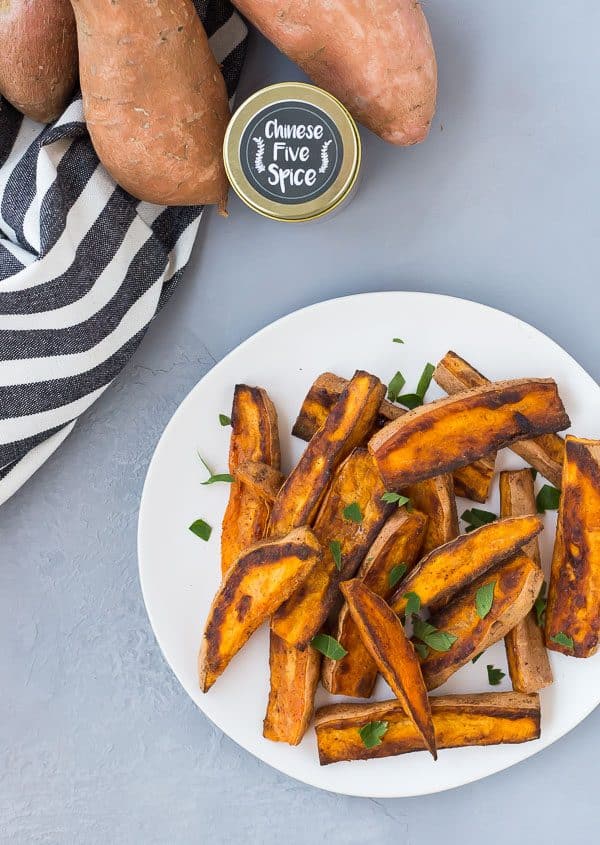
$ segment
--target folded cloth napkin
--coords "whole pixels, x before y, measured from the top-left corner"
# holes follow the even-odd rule
[[[116,185],[97,159],[85,128],[81,98],[78,94],[55,124],[46,127],[24,118],[6,102],[0,100],[0,504],[18,489],[70,433],[80,415],[100,396],[134,353],[151,321],[177,283],[188,260],[203,207],[163,207],[137,201]],[[242,20],[224,0],[193,0],[210,38],[211,48],[222,68],[230,99],[235,92],[245,53],[247,30]]]

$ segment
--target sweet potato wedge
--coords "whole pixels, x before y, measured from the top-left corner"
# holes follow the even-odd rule
[[[542,631],[536,620],[536,613],[532,610],[505,636],[505,643],[508,666],[513,688],[518,691],[528,693],[535,692],[553,683],[553,677]],[[515,471],[505,471],[500,474],[500,489],[501,517],[505,518],[513,516],[532,515],[536,514],[536,505],[533,478],[532,474],[528,468]],[[523,553],[540,566],[541,561],[538,537],[523,547]]]
[[[437,629],[458,637],[448,650],[442,652],[429,648],[427,656],[420,660],[425,684],[429,690],[437,688],[471,659],[505,636],[531,609],[543,583],[543,575],[540,567],[525,555],[519,555],[506,563],[492,573],[487,573],[476,581],[448,606],[430,617],[429,623]],[[493,602],[490,610],[484,618],[480,618],[476,606],[476,596],[479,588],[491,582],[495,584]]]
[[[254,461],[245,461],[239,465],[235,471],[235,478],[244,485],[251,491],[268,503],[272,505],[276,498],[279,491],[285,480],[285,476],[277,469],[265,463]]]
[[[510,518],[490,523],[468,534],[461,535],[454,540],[434,550],[423,558],[400,583],[399,587],[389,602],[394,611],[400,615],[404,613],[406,602],[404,594],[414,591],[419,597],[423,606],[427,606],[432,612],[440,609],[479,577],[504,561],[518,554],[521,548],[537,536],[543,528],[542,521],[538,515]]]
[[[376,460],[387,488],[397,490],[430,477],[454,470],[518,440],[567,428],[570,422],[559,396],[555,382],[550,379],[519,379],[510,381],[492,383],[416,408],[385,427],[370,439],[369,448]]]
[[[316,378],[305,398],[291,434],[304,440],[309,441],[326,419],[329,412],[348,382],[343,378],[327,371]],[[455,490],[456,494],[480,502],[487,501],[494,474],[495,454],[483,458],[468,466],[459,468],[454,472]],[[383,399],[379,409],[379,413],[374,425],[374,432],[386,424],[404,415],[406,410]]]
[[[276,470],[280,468],[280,449],[276,410],[266,391],[261,388],[240,384],[235,386],[231,418],[232,429],[229,454],[229,471],[236,479],[231,485],[229,501],[223,518],[221,544],[221,559],[222,573],[226,572],[242,551],[262,539],[265,533],[271,508],[264,499],[243,482],[237,479],[237,471],[240,465],[247,461],[260,461]]]
[[[362,443],[373,426],[385,389],[379,379],[363,371],[357,371],[340,396],[323,425],[311,440],[299,462],[282,487],[273,505],[268,529],[271,536],[280,535],[299,525],[312,524],[324,494],[338,466],[354,449]]]
[[[463,695],[446,695],[429,698],[438,749],[472,746],[484,746],[498,744],[521,743],[539,738],[541,718],[539,696],[512,692]],[[387,757],[425,749],[423,740],[397,699],[375,703],[330,705],[320,708],[316,713],[315,724],[320,764],[325,765],[336,762]],[[369,748],[364,745],[359,732],[362,727],[374,721],[387,722],[387,730],[379,745]]]
[[[573,656],[584,658],[593,655],[598,650],[600,631],[600,441],[567,436],[562,487],[546,612],[546,644],[548,648]],[[571,639],[572,645],[555,641],[558,634]]]
[[[212,603],[205,628],[198,660],[200,687],[205,693],[225,669],[232,658],[243,646],[255,630],[267,619],[307,576],[322,556],[319,542],[310,529],[304,527],[293,531],[283,538],[259,543],[244,552],[226,574]]]
[[[301,650],[288,645],[271,631],[270,636],[270,655],[269,659],[271,684],[267,710],[263,726],[263,736],[268,739],[293,745],[299,744],[306,732],[314,711],[314,698],[320,674],[321,654],[311,647]]]
[[[394,506],[381,501],[385,491],[375,463],[367,450],[363,448],[354,450],[338,469],[323,501],[313,527],[314,532],[324,550],[321,560],[299,587],[279,609],[272,619],[272,630],[290,645],[305,647],[321,628],[336,600],[340,581],[353,577]],[[346,507],[358,505],[360,522],[349,519],[344,513]],[[331,548],[331,542],[339,543],[341,562],[338,570]]]
[[[405,712],[412,721],[434,759],[438,759],[435,738],[428,697],[418,658],[413,646],[406,636],[403,625],[384,600],[373,592],[358,579],[353,579],[340,585],[353,619],[363,642],[392,691],[401,703]]]
[[[564,439],[555,433],[549,433],[530,439],[522,440],[511,445],[511,449],[536,469],[555,486],[561,487],[562,466],[564,457]],[[489,380],[454,352],[450,350],[439,363],[434,373],[433,377],[437,384],[450,395],[489,384]]]
[[[457,509],[452,475],[444,474],[412,485],[404,491],[411,501],[412,505],[428,517],[427,528],[422,553],[425,554],[457,537],[459,533],[459,527]]]
[[[385,524],[365,557],[357,575],[370,590],[387,599],[395,589],[390,585],[390,577],[395,566],[403,565],[409,570],[417,560],[426,532],[427,516],[415,510],[408,512],[404,507],[396,510]],[[364,645],[345,602],[339,613],[333,635],[347,651],[346,655],[337,661],[325,658],[322,665],[322,684],[332,694],[369,698],[372,693],[378,673],[377,665]]]

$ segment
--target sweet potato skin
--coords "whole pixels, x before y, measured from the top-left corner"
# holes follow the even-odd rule
[[[563,483],[558,516],[557,531],[553,555],[546,613],[546,644],[548,648],[572,656],[583,658],[593,655],[598,649],[600,630],[600,441],[567,436],[563,474]],[[573,639],[573,650],[557,643],[551,639],[560,632]]]
[[[430,648],[426,657],[420,660],[423,675],[428,691],[437,688],[471,659],[505,636],[532,608],[543,582],[543,574],[538,565],[524,555],[519,555],[506,563],[492,573],[487,573],[476,581],[447,607],[430,617],[430,623],[438,629],[454,635],[457,639],[446,652],[437,652]],[[486,617],[481,620],[476,609],[476,594],[480,586],[495,581],[493,605]]]
[[[505,637],[507,661],[513,689],[526,693],[535,692],[553,683],[553,677],[542,631],[537,622],[533,609]],[[532,515],[536,514],[536,504],[532,472],[528,468],[515,471],[505,471],[500,474],[500,487],[501,517]],[[523,547],[523,552],[539,566],[541,561],[538,537]]]
[[[296,745],[300,743],[311,721],[314,709],[314,698],[319,678],[321,659],[320,653],[310,647],[303,650],[288,645],[271,631],[270,636],[270,655],[269,659],[271,684],[267,710],[263,726],[263,736],[269,740]]]
[[[382,598],[374,593],[359,580],[355,579],[341,583],[341,588],[362,640],[392,691],[401,703],[405,712],[413,722],[433,758],[437,760],[437,751],[429,701],[418,658],[412,644],[406,637],[402,623]]]
[[[236,480],[231,484],[229,500],[222,523],[221,552],[222,573],[226,572],[242,551],[262,539],[266,532],[270,511],[270,505],[265,498],[237,477],[239,468],[248,461],[265,463],[275,471],[279,471],[281,459],[276,410],[266,391],[262,388],[239,384],[235,388],[231,416],[232,429],[229,454],[229,470]]]
[[[333,93],[358,120],[385,140],[398,145],[414,144],[426,138],[435,108],[437,73],[435,55],[427,22],[420,5],[412,0],[381,0],[375,5],[342,0],[326,4],[316,0],[234,0],[234,5],[280,50],[299,66],[318,85]]]
[[[272,505],[278,495],[279,491],[285,480],[285,476],[278,470],[262,462],[248,460],[240,464],[235,471],[235,475],[236,479],[265,501]]]
[[[390,575],[394,566],[404,563],[409,571],[417,559],[426,533],[427,517],[418,511],[408,512],[404,507],[396,510],[387,521],[369,550],[356,576],[371,590],[386,600],[394,590],[390,585]],[[347,651],[346,655],[337,661],[325,658],[322,665],[322,684],[332,694],[369,698],[372,693],[378,673],[377,666],[364,644],[349,611],[348,604],[344,603],[336,620],[333,635]]]
[[[496,453],[491,453],[466,466],[458,468],[453,472],[454,484],[454,491],[456,495],[481,503],[485,503],[489,497],[495,472]]]
[[[425,554],[457,537],[459,533],[459,526],[453,479],[451,474],[444,474],[412,485],[406,489],[405,494],[410,498],[412,506],[423,513],[428,517],[427,529],[422,551]]]
[[[296,529],[280,540],[262,541],[244,552],[226,574],[211,606],[205,628],[198,660],[200,689],[205,693],[225,669],[232,658],[243,646],[252,634],[277,608],[293,591],[310,572],[321,557],[321,548],[314,534],[307,528]]]
[[[296,526],[313,523],[324,494],[338,466],[357,446],[361,445],[373,425],[385,390],[379,379],[363,371],[357,371],[330,412],[324,424],[311,440],[300,460],[283,485],[274,503],[268,529],[272,536],[282,535]]]
[[[106,169],[121,186],[138,199],[165,205],[190,205],[218,203],[224,211],[228,187],[222,156],[222,144],[230,113],[224,79],[209,46],[206,34],[191,0],[131,0],[127,3],[99,3],[94,0],[72,0],[77,26],[81,90],[87,127],[97,154]]]
[[[50,123],[60,116],[74,91],[78,75],[77,42],[75,20],[69,0],[37,0],[33,3],[26,0],[9,0],[0,6],[0,38],[3,50],[0,59],[0,93],[20,111],[37,122]]]
[[[542,435],[533,439],[516,442],[510,448],[536,469],[555,486],[561,487],[562,464],[564,457],[564,440],[559,435],[552,433]],[[450,395],[472,388],[480,387],[489,383],[488,379],[453,351],[449,351],[439,363],[434,373],[433,377],[437,384]]]
[[[356,449],[340,466],[323,501],[313,527],[314,532],[323,549],[323,555],[319,563],[299,587],[279,609],[272,619],[272,630],[290,645],[306,647],[324,623],[337,598],[339,581],[353,577],[394,506],[383,502],[381,497],[385,491],[374,461],[366,449]],[[344,517],[344,508],[355,503],[359,504],[362,520],[359,524]],[[330,548],[331,541],[339,541],[341,549],[341,569],[337,570]]]
[[[438,749],[526,742],[540,737],[540,710],[539,695],[511,692],[464,695],[444,695],[430,698],[432,717]],[[400,703],[396,699],[372,704],[353,704],[329,705],[319,709],[314,717],[320,764],[324,765],[342,761],[363,760],[393,756],[424,749],[423,741],[414,725],[404,711]],[[380,744],[372,748],[365,748],[358,729],[372,721],[386,721],[389,727]]]
[[[571,424],[559,396],[555,382],[550,379],[516,379],[516,380],[492,383],[419,407],[396,420],[374,435],[369,443],[369,448],[376,459],[384,481],[389,489],[401,489],[408,485],[468,464],[517,440],[566,428]]]
[[[396,613],[403,615],[406,606],[405,593],[416,592],[423,605],[434,611],[441,609],[478,578],[501,563],[518,554],[520,549],[538,535],[544,526],[540,517],[536,515],[504,519],[483,526],[468,534],[461,535],[454,540],[428,554],[407,574],[390,600],[390,605]]]

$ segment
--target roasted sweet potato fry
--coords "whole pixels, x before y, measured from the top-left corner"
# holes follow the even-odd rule
[[[535,692],[553,683],[553,677],[542,631],[536,620],[536,615],[533,610],[505,636],[505,643],[508,666],[513,688],[520,692]],[[501,518],[536,514],[536,504],[532,472],[527,468],[522,470],[501,472],[500,477]],[[523,553],[540,566],[539,540],[535,538],[523,548]]]
[[[434,729],[438,749],[471,746],[481,746],[524,742],[540,738],[540,703],[538,694],[527,695],[515,692],[502,692],[465,695],[447,695],[432,697],[430,701]],[[423,740],[398,700],[392,700],[369,704],[335,704],[320,708],[316,713],[315,724],[320,764],[324,765],[337,762],[387,757],[425,749]],[[370,748],[364,746],[359,730],[370,722],[383,722],[388,725],[380,744]]]
[[[518,440],[566,428],[571,424],[559,396],[555,382],[550,379],[520,379],[509,381],[492,383],[416,408],[385,427],[370,439],[369,448],[376,460],[387,488],[397,490],[430,477],[454,470]]]
[[[206,692],[253,633],[279,606],[307,576],[321,558],[321,546],[312,531],[306,527],[294,530],[281,539],[262,541],[244,552],[226,574],[212,603],[206,624],[198,660],[200,688]]]
[[[300,743],[312,718],[314,707],[314,697],[319,678],[321,658],[321,654],[311,647],[301,650],[288,645],[271,631],[270,638],[270,672],[271,684],[267,711],[263,727],[263,736],[269,740],[296,745]]]
[[[299,525],[312,524],[324,494],[339,464],[358,446],[363,443],[375,420],[385,389],[379,379],[362,371],[357,371],[340,396],[323,425],[311,440],[299,462],[282,487],[273,505],[268,529],[271,536],[278,536]]]
[[[546,612],[546,644],[548,648],[573,656],[584,658],[593,655],[598,649],[600,630],[600,441],[567,436],[566,448],[556,537],[553,556]]]
[[[280,467],[280,450],[276,411],[265,389],[236,384],[231,417],[232,425],[229,458],[229,472],[235,476],[239,465],[248,460],[263,462],[278,471]],[[222,523],[221,555],[222,573],[226,572],[242,551],[262,539],[265,533],[271,508],[263,499],[237,479],[231,485],[229,500]]]
[[[505,636],[531,609],[543,583],[543,575],[540,567],[525,555],[519,555],[491,573],[487,573],[469,587],[448,606],[430,617],[429,624],[435,628],[457,638],[447,651],[437,651],[430,647],[426,656],[420,662],[426,686],[430,690],[437,688],[471,659]],[[491,608],[485,617],[481,618],[477,610],[476,599],[478,590],[488,583],[494,583],[493,602]]]
[[[536,469],[553,484],[560,488],[561,484],[562,465],[564,457],[564,439],[558,435],[552,433],[514,443],[509,447]],[[454,352],[450,350],[439,363],[433,377],[437,384],[450,395],[489,384],[489,380]]]
[[[504,561],[518,554],[521,548],[535,538],[543,528],[542,520],[537,516],[509,518],[490,523],[468,534],[461,535],[454,540],[434,550],[422,559],[401,582],[396,592],[390,600],[390,605],[396,613],[403,615],[406,605],[404,595],[408,592],[414,592],[419,596],[421,603],[432,611],[440,609],[479,577]]]
[[[250,490],[268,503],[272,505],[276,498],[279,491],[285,480],[285,476],[277,469],[272,467],[265,463],[253,461],[245,461],[239,465],[235,471],[235,477]]]
[[[326,372],[317,377],[306,396],[295,424],[292,430],[292,434],[308,442],[323,423],[332,407],[347,384],[347,380],[332,373]],[[480,502],[487,501],[494,474],[495,454],[483,458],[468,466],[457,469],[454,474],[456,494]],[[378,416],[375,422],[374,431],[405,414],[406,410],[384,399],[381,403]]]
[[[412,505],[428,517],[427,529],[422,551],[425,554],[457,537],[459,533],[459,526],[452,474],[444,474],[412,485],[406,489],[405,493],[410,498]]]
[[[387,521],[369,550],[356,576],[371,590],[386,600],[394,590],[395,567],[401,567],[408,571],[416,563],[426,532],[427,516],[415,510],[409,512],[403,507],[396,510]],[[377,666],[363,643],[345,602],[339,613],[333,635],[348,653],[339,660],[324,659],[322,667],[322,682],[325,688],[334,694],[368,698],[372,693],[378,672]]]
[[[406,637],[402,623],[383,599],[371,591],[358,578],[340,584],[353,619],[363,642],[394,694],[401,703],[405,712],[412,721],[434,759],[438,759],[435,738],[428,697],[418,658],[412,644]]]
[[[272,619],[272,630],[289,644],[305,648],[322,626],[337,598],[339,582],[354,575],[394,506],[383,501],[384,488],[375,463],[367,450],[363,448],[355,450],[338,469],[323,501],[313,527],[314,532],[323,549],[323,555],[319,563],[301,585],[279,609]],[[331,546],[332,542],[339,545],[340,563],[338,568]],[[352,518],[345,512],[348,507],[358,509]]]

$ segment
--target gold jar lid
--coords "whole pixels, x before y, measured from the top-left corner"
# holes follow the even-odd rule
[[[357,126],[348,111],[335,97],[315,86],[304,83],[290,82],[272,85],[257,92],[245,101],[232,116],[224,139],[224,161],[229,180],[237,195],[253,210],[269,218],[287,222],[303,222],[328,214],[347,198],[357,178],[361,159],[361,146]]]

